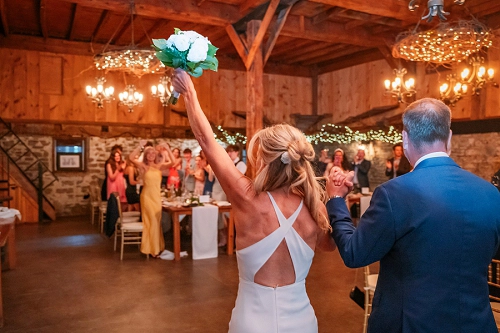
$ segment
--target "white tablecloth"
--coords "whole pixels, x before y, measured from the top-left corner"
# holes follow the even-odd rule
[[[217,239],[218,233],[218,228],[217,224],[218,220],[218,207],[216,206],[205,204],[205,206],[193,207],[192,212],[192,259],[199,259],[214,258],[218,256],[218,243]]]

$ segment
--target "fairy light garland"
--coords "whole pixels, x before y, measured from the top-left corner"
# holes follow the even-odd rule
[[[383,130],[370,130],[366,132],[354,131],[346,126],[340,126],[332,124],[326,124],[321,127],[320,132],[310,135],[306,135],[306,139],[312,144],[327,143],[332,143],[349,144],[353,142],[362,142],[379,141],[394,144],[402,141],[402,136],[400,132],[392,126],[390,126],[387,132]],[[216,140],[230,144],[241,144],[245,145],[247,141],[247,137],[241,133],[231,134],[221,126],[217,126],[218,133],[213,133]]]

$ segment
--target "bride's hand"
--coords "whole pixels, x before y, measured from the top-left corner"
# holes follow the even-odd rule
[[[174,74],[172,78],[172,85],[175,91],[181,94],[185,94],[189,89],[192,84],[191,78],[189,76],[184,70],[178,68],[174,70]]]

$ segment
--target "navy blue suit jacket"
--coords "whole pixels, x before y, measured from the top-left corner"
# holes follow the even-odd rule
[[[437,157],[422,161],[414,171],[384,183],[375,189],[370,206],[361,218],[357,230],[352,224],[349,212],[342,198],[331,199],[326,205],[333,230],[332,233],[345,264],[349,267],[362,267],[380,260],[380,271],[368,328],[368,332],[423,332],[427,333],[462,332],[497,332],[488,297],[487,273],[489,264],[499,244],[500,234],[500,215],[497,208],[500,204],[500,193],[488,182],[460,168],[450,157]]]

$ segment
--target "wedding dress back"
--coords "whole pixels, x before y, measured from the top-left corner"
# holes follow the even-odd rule
[[[277,216],[280,226],[266,237],[250,246],[236,252],[237,256],[240,281],[236,303],[229,326],[229,332],[248,333],[266,333],[283,332],[290,333],[294,332],[301,333],[317,332],[317,321],[305,289],[305,279],[309,271],[315,253],[292,226],[299,214],[303,206],[303,200],[292,215],[287,219],[282,213],[271,194],[267,192]],[[292,261],[295,274],[295,283],[275,288],[261,285],[254,282],[255,275],[276,250],[283,239],[285,239]]]

